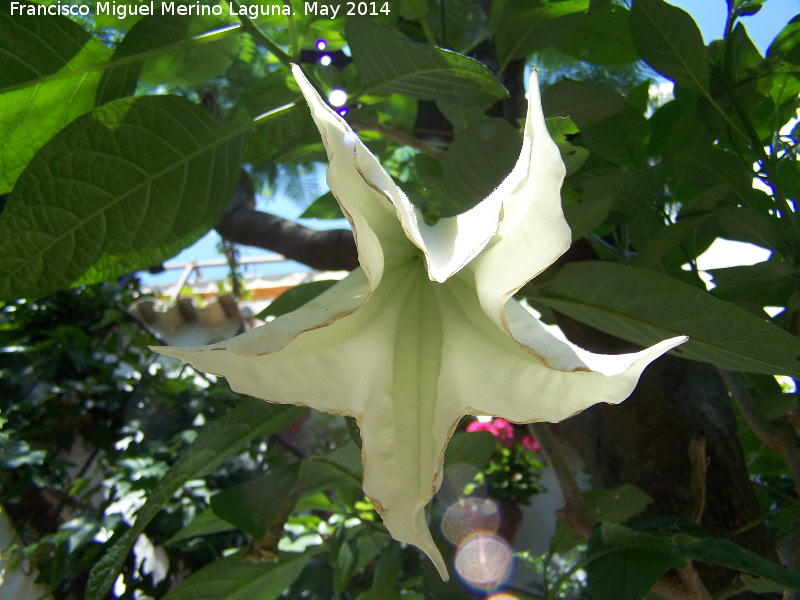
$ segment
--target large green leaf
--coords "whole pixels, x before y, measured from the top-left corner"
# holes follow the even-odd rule
[[[167,540],[163,544],[168,545],[180,541],[194,537],[208,535],[220,532],[232,530],[236,528],[229,522],[216,515],[212,508],[208,508],[197,516],[186,526],[181,529]]]
[[[678,547],[676,551],[694,560],[712,564],[718,564],[761,577],[768,581],[774,582],[785,588],[800,591],[800,575],[762,557],[754,552],[727,540],[715,538],[707,538],[683,547]]]
[[[446,450],[444,461],[445,468],[456,465],[469,465],[481,470],[485,468],[497,447],[497,439],[490,432],[484,431],[458,432],[453,435]]]
[[[589,542],[588,552],[590,557],[596,553],[597,558],[586,566],[588,590],[594,600],[642,600],[652,586],[667,570],[681,566],[672,555],[669,540],[648,533],[638,532],[607,521],[595,530]]]
[[[650,127],[644,116],[630,105],[626,106],[621,112],[611,115],[600,121],[588,124],[581,129],[585,144],[592,152],[627,169],[637,168],[644,163],[646,156],[645,152],[650,136]]]
[[[800,14],[791,19],[770,45],[767,52],[767,57],[786,61],[797,64],[800,63]]]
[[[354,576],[364,570],[370,562],[372,562],[389,539],[389,535],[382,531],[370,531],[362,529],[355,529],[355,535],[343,540],[335,553],[335,563],[336,568],[333,575],[334,593],[340,596]]]
[[[628,520],[644,511],[649,504],[653,503],[653,499],[643,491],[631,484],[625,484],[619,487],[611,489],[598,489],[589,491],[584,494],[584,498],[587,514],[595,523],[609,522],[614,523],[620,523]],[[556,523],[556,533],[550,544],[550,551],[563,554],[583,542],[583,538],[569,529],[564,520],[560,519]]]
[[[637,60],[639,56],[634,44],[630,29],[630,12],[623,6],[613,3],[608,3],[600,9],[592,13],[561,41],[556,45],[559,50],[576,58],[595,64],[607,65],[628,63]]]
[[[235,409],[223,417],[211,423],[198,433],[197,439],[183,454],[149,495],[146,503],[139,511],[133,527],[120,538],[93,568],[87,586],[87,599],[99,600],[111,587],[137,537],[165,504],[188,480],[202,477],[210,473],[226,460],[232,457],[251,441],[283,429],[302,415],[304,408],[271,405],[248,397]]]
[[[20,178],[0,218],[0,298],[43,296],[78,283],[89,284],[114,277],[164,261],[206,233],[214,224],[230,198],[240,167],[241,152],[247,137],[246,130],[232,130],[183,98],[172,96],[126,98],[108,104],[74,121],[41,149]]]
[[[668,4],[662,0],[635,0],[632,8],[630,24],[634,42],[641,57],[656,70],[680,85],[698,92],[708,94],[708,67],[705,48],[700,31],[690,15],[681,9]]]
[[[724,184],[730,197],[729,203],[744,205],[753,208],[770,209],[772,204],[768,201],[764,203],[765,195],[761,192],[752,188],[752,181],[747,164],[737,156],[716,146],[698,145],[682,148],[674,157],[674,164],[682,182],[690,186],[697,191],[703,191],[719,184]]]
[[[604,523],[593,532],[588,548],[590,563],[586,566],[589,593],[597,600],[641,600],[658,578],[667,570],[683,567],[688,559],[705,563],[723,565],[739,571],[763,578],[762,586],[765,582],[773,582],[783,589],[800,589],[800,575],[762,557],[754,552],[727,540],[708,537],[697,539],[704,532],[654,533],[647,533],[611,523]]]
[[[2,60],[0,71],[0,194],[10,191],[20,174],[39,148],[66,125],[94,107],[95,91],[101,76],[100,71],[81,71],[105,63],[112,51],[99,41],[89,36],[82,27],[65,17],[45,15],[33,16],[10,14],[10,2],[0,2],[0,53]],[[76,74],[49,80],[49,76],[60,73],[69,73],[74,70]]]
[[[800,377],[800,339],[744,310],[715,298],[706,292],[663,275],[642,269],[598,261],[570,263],[542,287],[542,294],[532,300],[604,331],[642,345],[649,345],[658,340],[680,335],[688,335],[691,339],[674,353],[684,357],[711,363],[721,368],[767,374],[783,374]]]
[[[152,84],[165,83],[172,85],[190,85],[203,82],[219,73],[228,66],[239,47],[240,40],[235,37],[238,28],[219,29],[220,21],[204,17],[194,17],[175,15],[168,18],[158,16],[146,17],[136,23],[117,46],[113,57],[109,62],[110,68],[104,73],[97,92],[98,105],[133,93],[140,78]]]
[[[490,27],[495,31],[495,45],[503,67],[513,60],[526,57],[533,52],[556,44],[577,27],[586,16],[590,5],[589,0],[495,0],[492,5],[490,20]]]
[[[214,43],[204,43],[199,39],[195,39],[195,43],[184,44],[176,47],[178,51],[147,60],[143,65],[140,77],[142,81],[153,84],[168,83],[172,85],[194,86],[202,84],[223,72],[237,56],[240,46],[241,36],[215,35]],[[132,35],[136,29],[136,44],[146,43],[145,38],[150,37],[154,46],[167,46],[181,39],[186,39],[219,29],[230,24],[233,19],[226,17],[207,16],[197,16],[185,17],[174,15],[167,19],[156,17],[141,21],[130,31]]]
[[[308,495],[321,491],[344,487],[361,488],[363,472],[360,449],[353,443],[346,443],[330,452],[319,455],[310,456],[303,462],[298,478],[297,489],[299,495]]]
[[[300,554],[282,554],[278,562],[255,562],[242,556],[234,556],[216,561],[193,574],[166,595],[162,600],[276,600],[294,582],[314,555],[313,551]]]
[[[768,306],[785,306],[789,299],[795,287],[794,270],[791,265],[778,259],[773,259],[752,265],[709,270],[717,287],[710,292],[716,297],[729,301],[744,301],[756,303],[759,307]]]
[[[347,22],[346,32],[353,58],[358,68],[365,91],[377,94],[400,93],[417,99],[442,101],[471,105],[489,105],[506,96],[507,92],[491,72],[477,61],[462,55],[432,46],[411,41],[365,18],[353,18]]]
[[[226,489],[211,498],[211,506],[216,514],[257,540],[261,540],[274,525],[282,524],[291,509],[300,463],[296,463],[270,465],[270,473]]]
[[[430,178],[424,182],[433,192],[431,199],[426,199],[424,210],[426,214],[435,213],[440,217],[449,217],[465,212],[487,197],[503,180],[513,168],[519,155],[523,137],[503,119],[486,119],[473,122],[466,130],[456,135],[443,162],[441,178]]]
[[[548,87],[542,94],[542,104],[545,115],[549,118],[564,116],[568,117],[581,129],[591,123],[602,120],[623,110],[627,104],[624,97],[599,86],[567,80],[563,80]]]
[[[306,304],[331,287],[336,284],[339,280],[318,280],[313,282],[302,283],[285,291],[255,317],[264,321],[269,316],[277,317],[295,310]]]

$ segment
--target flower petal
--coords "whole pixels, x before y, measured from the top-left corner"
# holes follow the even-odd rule
[[[442,282],[469,263],[489,242],[497,230],[507,183],[502,185],[488,198],[463,214],[442,219],[433,227],[425,224],[421,213],[398,187],[344,119],[324,102],[298,66],[293,66],[293,73],[310,108],[328,153],[329,163],[327,178],[329,187],[353,226],[359,251],[359,261],[376,286],[383,268],[374,251],[376,244],[381,244],[385,254],[404,247],[407,238],[424,253],[430,279]],[[404,232],[406,239],[400,238],[399,231]]]
[[[381,285],[371,293],[366,276],[360,268],[310,303],[263,326],[227,341],[199,348],[152,348],[159,352],[184,360],[201,370],[226,377],[233,390],[272,402],[306,406],[331,414],[356,417],[362,432],[363,488],[394,538],[418,546],[432,559],[443,578],[447,579],[447,569],[426,525],[424,508],[439,486],[443,450],[459,418],[434,425],[439,367],[438,357],[442,342],[437,307],[430,284],[419,261],[411,260],[384,273]]]
[[[489,317],[500,327],[507,330],[503,309],[506,301],[526,283],[544,270],[568,249],[571,239],[570,230],[562,212],[560,190],[566,171],[558,149],[548,133],[541,106],[537,74],[534,70],[530,78],[528,111],[521,154],[511,174],[485,202],[491,202],[496,194],[503,199],[503,216],[497,233],[487,248],[469,264],[474,273],[481,304]]]
[[[448,310],[442,312],[444,339],[442,351],[439,405],[452,407],[457,401],[465,414],[498,416],[517,423],[538,422],[558,422],[600,402],[619,404],[632,393],[643,370],[654,360],[672,348],[686,341],[686,336],[669,339],[638,353],[612,356],[596,355],[557,339],[534,317],[512,299],[505,305],[512,337],[497,328],[484,312],[468,282],[462,279],[458,281],[463,291],[451,286],[441,290],[449,295],[449,300],[442,299],[439,306],[447,306]]]
[[[379,283],[383,272],[385,255],[402,254],[413,250],[398,219],[394,204],[410,204],[405,196],[343,118],[327,105],[306,78],[299,66],[294,65],[292,69],[296,80],[310,108],[328,155],[327,183],[353,228],[360,263],[371,283],[373,290]]]

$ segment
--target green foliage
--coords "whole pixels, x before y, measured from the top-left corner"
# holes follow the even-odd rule
[[[433,582],[416,552],[390,540],[361,489],[361,454],[337,420],[315,442],[325,452],[300,456],[281,450],[279,431],[303,413],[236,396],[182,366],[156,363],[146,346],[154,341],[123,309],[140,294],[135,281],[101,283],[165,261],[211,229],[227,205],[243,166],[267,185],[284,173],[305,174],[311,161],[326,161],[317,130],[289,73],[289,62],[299,63],[323,95],[336,86],[348,91],[348,114],[365,142],[409,192],[430,223],[466,210],[493,190],[513,165],[519,150],[523,63],[539,65],[548,127],[568,167],[562,202],[576,242],[599,259],[555,266],[522,291],[549,318],[553,310],[635,343],[646,344],[675,335],[691,336],[676,354],[739,372],[765,420],[796,436],[798,397],[777,385],[774,374],[800,378],[798,267],[800,260],[798,125],[787,125],[800,107],[800,19],[792,18],[762,56],[748,35],[746,17],[760,11],[761,2],[731,1],[723,37],[706,46],[692,16],[662,0],[635,0],[628,4],[582,0],[395,0],[369,18],[306,15],[303,1],[291,0],[295,15],[262,15],[252,21],[223,15],[74,19],[59,15],[11,16],[9,1],[0,5],[0,299],[0,496],[21,538],[2,554],[34,563],[55,598],[103,597],[121,573],[128,597],[199,598],[468,598],[476,594],[454,583]],[[665,572],[693,561],[723,565],[738,573],[732,585],[762,593],[800,587],[797,574],[685,522],[629,521],[645,511],[652,500],[638,488],[590,491],[583,498],[595,527],[588,546],[560,520],[548,554],[529,558],[548,598],[640,599]],[[787,547],[797,543],[797,484],[781,455],[764,445],[741,413],[739,440],[764,508],[752,527],[765,525]],[[498,489],[518,475],[538,491],[532,455],[498,447],[489,433],[454,435],[444,465],[472,464]],[[773,253],[765,263],[710,270],[715,287],[707,292],[698,274],[698,258],[717,237],[753,243]],[[141,533],[169,556],[168,580],[158,584],[129,553]],[[276,316],[295,309],[333,284],[318,282],[289,291],[264,312]],[[650,99],[644,64],[675,85],[674,98]],[[302,216],[322,218],[342,216],[333,196],[324,193]],[[325,39],[336,66],[319,65],[316,40]],[[89,447],[79,464],[69,464],[71,447]],[[571,576],[581,568],[588,574],[587,586]],[[782,309],[771,318],[764,306]]]
[[[78,283],[89,284],[119,276],[142,265],[159,263],[204,235],[219,217],[232,191],[246,134],[226,128],[188,101],[174,96],[128,98],[114,101],[73,122],[45,145],[27,167],[15,187],[0,218],[0,250],[4,257],[0,273],[0,298],[42,296]]]
[[[690,340],[677,353],[692,359],[708,361],[723,368],[759,373],[800,376],[796,358],[800,353],[800,340],[766,321],[728,303],[721,303],[710,294],[661,274],[610,263],[581,262],[568,265],[543,286],[543,294],[535,297],[536,302],[581,320],[591,320],[597,328],[644,345],[682,333],[690,336]]]

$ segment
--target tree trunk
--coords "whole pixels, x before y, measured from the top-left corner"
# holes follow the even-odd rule
[[[760,516],[760,510],[747,470],[739,441],[732,405],[725,386],[715,367],[667,355],[657,360],[646,370],[631,397],[620,405],[599,404],[562,423],[561,427],[586,464],[596,487],[609,489],[629,482],[650,494],[654,502],[643,516],[664,515],[688,518],[698,523],[713,535],[736,542],[772,560],[777,560],[775,546],[763,524],[739,534],[735,532]],[[558,324],[571,341],[592,351],[613,354],[635,350],[631,345],[559,314]],[[724,568],[697,564],[697,569],[710,592],[714,593],[730,584],[735,573]],[[708,466],[703,477],[703,462]],[[748,594],[738,598],[756,597]]]

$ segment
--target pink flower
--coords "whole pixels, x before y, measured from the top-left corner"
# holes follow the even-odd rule
[[[495,428],[495,435],[501,442],[510,447],[513,441],[514,433],[513,428],[509,422],[502,418],[493,418],[492,424]]]
[[[523,447],[531,451],[536,452],[540,452],[540,447],[537,441],[533,435],[528,434],[523,438],[522,443]]]
[[[482,431],[488,431],[494,435],[500,442],[509,447],[512,445],[514,432],[512,426],[505,419],[499,418],[495,418],[489,422],[473,421],[467,425],[467,432]]]
[[[491,422],[483,422],[475,420],[467,425],[466,432],[487,431],[496,436],[497,434]]]

